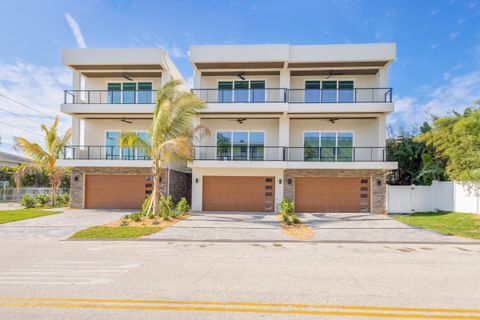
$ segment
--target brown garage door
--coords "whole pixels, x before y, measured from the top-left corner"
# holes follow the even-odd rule
[[[299,212],[370,212],[370,178],[309,177],[295,177],[295,198],[296,210]]]
[[[151,190],[152,181],[146,180],[146,176],[136,175],[86,175],[85,180],[85,208],[102,208],[125,209],[139,209],[145,198],[147,190]]]
[[[274,191],[275,179],[272,177],[234,177],[212,176],[205,176],[203,179],[203,210],[208,211],[234,211],[257,212],[270,212],[274,210],[274,199],[275,189]]]

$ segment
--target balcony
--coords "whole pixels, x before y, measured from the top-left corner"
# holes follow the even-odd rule
[[[282,88],[262,88],[260,89],[192,89],[192,92],[197,95],[200,99],[207,103],[282,103],[287,102],[287,95],[288,89]]]
[[[291,103],[392,103],[392,88],[354,88],[350,89],[288,89],[288,102]]]
[[[232,146],[194,146],[193,160],[235,161],[264,161],[325,162],[389,162],[385,147],[291,147],[269,146],[244,146],[234,145]]]
[[[64,90],[64,104],[153,104],[156,100],[156,90],[120,90],[116,91],[110,90]]]
[[[110,146],[84,145],[75,146],[71,145],[64,147],[63,160],[130,160],[128,161],[137,160],[152,160],[147,154],[145,148],[141,147],[136,147],[130,148],[126,147]]]

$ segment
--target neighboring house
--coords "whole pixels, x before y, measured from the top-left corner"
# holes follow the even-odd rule
[[[27,158],[20,156],[1,151],[0,152],[0,166],[7,166],[11,167],[13,166],[17,166],[23,163],[30,162],[31,160]]]
[[[72,167],[71,198],[72,207],[81,208],[113,208],[138,209],[145,198],[152,190],[151,172],[152,162],[141,148],[118,148],[119,133],[123,130],[135,131],[148,142],[149,137],[146,131],[151,122],[156,100],[156,90],[171,79],[184,80],[163,49],[67,49],[62,51],[62,63],[74,72],[72,90],[66,90],[61,111],[72,116],[72,145],[66,147],[64,159],[59,160],[58,165]],[[161,189],[164,195],[172,194],[177,199],[182,196],[189,197],[191,178],[185,163],[171,163],[164,171],[161,181]]]
[[[259,211],[275,211],[284,197],[295,202],[297,212],[357,212],[386,213],[386,172],[397,168],[397,163],[389,161],[386,152],[386,116],[393,111],[392,92],[387,83],[387,69],[396,56],[396,44],[361,44],[357,45],[221,45],[191,46],[190,59],[194,69],[194,92],[208,103],[198,122],[209,127],[212,135],[203,137],[194,149],[194,161],[189,165],[192,169],[192,210]]]

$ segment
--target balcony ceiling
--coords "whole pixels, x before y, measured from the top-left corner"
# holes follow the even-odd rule
[[[122,71],[102,72],[88,71],[86,72],[82,72],[83,75],[88,78],[112,78],[123,77],[124,73],[126,72]],[[147,71],[128,71],[128,75],[132,78],[141,78],[139,77],[148,78],[159,78],[162,76],[162,72],[158,72],[154,71],[153,72]]]
[[[236,70],[241,69],[276,69],[284,67],[284,61],[274,62],[268,61],[266,62],[224,62],[202,63],[194,63],[198,70],[213,69],[232,69]]]
[[[151,64],[147,65],[70,65],[70,67],[78,71],[87,70],[158,70],[163,70],[162,66],[160,65],[156,65]]]
[[[288,68],[325,68],[346,67],[381,67],[386,65],[389,61],[354,61],[352,62],[300,62],[288,63]]]
[[[265,75],[280,75],[280,71],[270,70],[268,71],[214,71],[202,72],[202,76],[237,76],[239,72],[243,72],[241,73],[246,76]]]
[[[320,70],[292,70],[290,74],[293,76],[326,76],[330,75],[334,76],[339,75],[374,75],[378,73],[378,69],[339,69],[335,70],[325,69]]]

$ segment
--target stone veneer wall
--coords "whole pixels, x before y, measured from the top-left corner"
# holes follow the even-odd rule
[[[83,208],[84,186],[84,174],[91,174],[114,175],[151,175],[151,168],[121,167],[74,167],[72,170],[71,186],[70,190],[71,202],[71,208]],[[170,193],[176,202],[184,195],[190,202],[191,193],[189,185],[191,182],[191,175],[173,170],[170,170]],[[167,194],[167,170],[164,169],[161,176],[160,187],[161,192],[165,195]]]
[[[386,170],[349,169],[288,169],[284,171],[284,197],[291,201],[295,201],[295,177],[371,177],[371,213],[376,214],[386,214]],[[292,183],[288,185],[288,179],[291,179]],[[378,180],[382,182],[379,186],[377,183]]]

